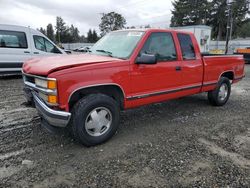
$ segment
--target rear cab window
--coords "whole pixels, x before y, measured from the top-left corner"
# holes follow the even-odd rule
[[[35,47],[36,49],[42,51],[50,53],[61,53],[59,54],[63,53],[53,44],[45,38],[41,36],[35,35],[33,36]]]
[[[140,53],[140,54],[144,53],[148,54],[152,54],[156,55],[157,59],[157,61],[161,62],[168,61],[172,61],[177,59],[177,55],[175,46],[173,38],[171,33],[169,32],[158,32],[156,33],[152,33],[147,40],[142,49]]]
[[[16,48],[27,49],[28,47],[26,35],[24,32],[14,31],[12,31],[0,30],[0,48]]]
[[[181,45],[182,56],[184,60],[192,60],[196,59],[196,56],[193,43],[190,35],[188,34],[178,33],[177,36],[179,41],[180,47]]]

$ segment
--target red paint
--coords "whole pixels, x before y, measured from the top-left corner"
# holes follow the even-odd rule
[[[104,56],[99,56],[87,54],[79,55],[69,55],[36,59],[26,62],[23,67],[23,72],[31,74],[45,76],[52,78],[57,78],[58,84],[59,108],[69,111],[68,103],[70,95],[75,91],[81,88],[102,84],[114,84],[122,88],[125,96],[124,105],[125,109],[136,107],[143,105],[167,100],[212,90],[216,87],[216,83],[224,72],[232,71],[235,79],[244,77],[244,61],[242,56],[212,56],[202,57],[196,40],[193,34],[190,35],[194,44],[194,48],[196,53],[196,60],[183,60],[180,45],[177,38],[177,33],[184,33],[179,31],[155,29],[147,30],[128,61]],[[177,61],[160,62],[154,65],[139,65],[134,63],[147,38],[154,32],[171,32],[175,43],[177,54]],[[144,96],[149,95],[148,97],[137,99],[133,98],[136,96]],[[183,70],[179,71],[175,70],[176,66],[180,66]],[[161,95],[154,95],[154,93],[161,93]],[[202,85],[213,83],[215,85]],[[239,80],[233,80],[234,83]],[[184,90],[183,88],[190,88]]]

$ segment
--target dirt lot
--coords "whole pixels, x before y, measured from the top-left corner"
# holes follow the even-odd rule
[[[120,130],[110,141],[97,147],[87,148],[77,144],[67,135],[52,135],[46,132],[41,126],[35,109],[25,107],[21,104],[25,101],[22,91],[22,79],[18,77],[0,78],[0,187],[114,187],[162,187],[193,186],[206,187],[210,186],[217,187],[250,187],[250,181],[250,67],[249,64],[246,68],[246,79],[233,87],[232,96],[225,107],[213,107],[208,104],[206,94],[197,95],[163,103],[144,107],[122,113]]]

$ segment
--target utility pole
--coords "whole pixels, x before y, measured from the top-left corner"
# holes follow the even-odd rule
[[[229,41],[233,40],[232,39],[233,25],[233,14],[232,9],[231,7],[230,14],[230,30]]]
[[[228,52],[229,42],[229,40],[231,40],[232,35],[233,19],[232,10],[232,6],[233,0],[227,0],[228,10],[228,15],[227,26],[226,39],[225,54],[229,53]]]

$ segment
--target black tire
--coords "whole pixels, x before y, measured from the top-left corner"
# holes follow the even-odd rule
[[[208,99],[211,105],[212,104],[214,106],[222,106],[226,104],[230,96],[231,92],[231,84],[229,79],[225,77],[221,77],[221,79],[219,81],[215,90],[211,91],[208,92]],[[220,92],[221,87],[227,87],[227,92],[224,97],[221,98],[219,94]]]
[[[112,98],[106,95],[102,94],[90,94],[77,102],[72,111],[71,125],[72,133],[76,141],[77,141],[86,146],[92,146],[97,145],[103,143],[108,140],[115,134],[117,130],[119,125],[120,115],[120,109],[118,103]],[[95,128],[92,130],[87,128],[87,118],[92,118],[91,116],[91,112],[94,111],[98,113],[97,109],[102,108],[107,110],[109,117],[109,128],[106,128],[105,133],[99,133],[103,135],[99,135],[101,136],[91,135],[93,130],[94,135],[95,134],[94,132]],[[99,127],[101,123],[97,123]],[[105,118],[107,117],[104,114]],[[90,122],[92,121],[94,120],[90,120]],[[106,127],[102,125],[104,128]]]

